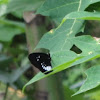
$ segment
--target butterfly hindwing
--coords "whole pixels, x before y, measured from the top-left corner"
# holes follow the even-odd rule
[[[51,68],[52,68],[51,64],[51,60],[50,55],[43,53],[33,53],[29,54],[29,57],[28,57],[31,63],[36,67],[42,72],[50,71],[51,73]],[[50,73],[48,72],[44,74]]]

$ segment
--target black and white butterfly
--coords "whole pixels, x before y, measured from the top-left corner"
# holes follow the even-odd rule
[[[31,55],[30,53],[28,57],[31,63],[42,72],[46,74],[50,73],[52,70],[51,71],[52,68],[51,63],[51,59],[49,54],[41,53],[31,53]],[[47,72],[46,73],[46,71],[47,71]]]

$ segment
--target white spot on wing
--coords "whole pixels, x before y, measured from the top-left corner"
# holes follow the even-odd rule
[[[47,66],[46,68],[48,72],[49,71],[51,70],[51,66]]]
[[[36,60],[39,61],[39,59]]]
[[[41,63],[42,68],[47,71],[50,71],[51,70],[51,66],[46,66],[45,64]]]
[[[36,56],[36,60],[39,61],[40,55],[37,57]]]
[[[36,58],[40,58],[40,54],[39,56]]]

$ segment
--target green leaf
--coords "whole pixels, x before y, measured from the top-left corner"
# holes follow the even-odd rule
[[[87,78],[85,82],[82,86],[79,91],[74,94],[75,95],[85,92],[96,87],[100,85],[100,65],[96,65],[98,66],[94,66],[88,69],[85,73],[87,76]]]
[[[73,60],[77,58],[78,56],[75,52],[71,51],[57,51],[59,52],[54,52],[51,54],[52,62],[52,66],[55,67],[62,65],[65,63],[66,63]]]
[[[79,48],[81,49],[83,53],[95,52],[100,50],[100,45],[99,41],[96,41],[95,39],[88,35],[84,35],[82,36],[78,36],[70,39],[73,41],[70,41],[74,43],[72,44],[74,44]]]
[[[74,59],[79,56],[81,57],[82,56],[85,61],[88,61],[89,60],[91,56],[90,54],[93,54],[92,57],[93,55],[95,60],[95,56],[99,54],[100,54],[98,51],[100,51],[100,46],[99,42],[98,42],[95,40],[90,36],[84,35],[85,36],[72,37],[68,38],[63,44],[63,45],[59,43],[59,45],[57,45],[54,43],[56,43],[54,38],[53,37],[50,41],[53,41],[53,44],[49,44],[49,40],[49,38],[47,42],[44,41],[44,39],[40,41],[40,45],[41,47],[49,49],[51,52],[51,56],[52,60],[53,64],[52,62],[53,67],[58,66],[64,63],[69,61],[70,59],[70,61]],[[70,49],[70,48],[69,49],[69,50],[64,50],[64,49],[68,49],[68,44],[69,42],[69,47],[70,47],[70,45],[70,44],[75,45],[79,48],[81,49],[82,53],[78,54],[73,53],[75,52],[70,51]],[[53,48],[54,44],[56,46]],[[62,46],[64,48],[59,48]],[[58,50],[60,51],[56,51],[56,49]],[[79,62],[80,63],[81,63],[80,59]],[[49,45],[49,46],[47,45],[48,43]],[[59,39],[58,41],[60,41]],[[63,39],[62,41],[64,41]]]
[[[60,36],[55,35],[54,33],[54,36],[52,32],[52,35],[49,31],[49,33],[45,34],[38,44],[36,48],[45,48],[50,50],[51,52],[52,54],[52,52],[65,51],[66,49],[66,51],[71,49],[72,45],[76,45],[77,47],[83,51],[83,53],[86,52],[88,53],[92,51],[96,51],[100,50],[99,41],[96,41],[95,39],[88,35],[79,36],[75,37],[63,36],[63,34],[60,35],[60,32],[59,35]],[[60,43],[56,42],[59,41]],[[52,42],[53,40],[53,44]],[[56,44],[58,43],[58,45]],[[51,37],[48,37],[49,36]]]
[[[11,25],[15,26],[22,29],[23,31],[25,27],[25,24],[21,22],[14,21],[5,19],[0,19],[0,24]]]
[[[61,20],[63,19],[63,18],[65,15],[74,11],[78,12],[79,11],[84,11],[86,7],[87,7],[91,4],[100,1],[100,0],[80,0],[75,0],[73,3],[73,0],[68,1],[64,0],[65,1],[57,0],[48,0],[39,8],[40,9],[36,12],[47,16],[49,16],[58,21],[58,22],[62,21],[60,25],[55,29],[51,30],[43,36],[36,48],[45,48],[49,50],[50,50],[50,54],[52,59],[52,64],[54,68],[53,72],[47,75],[45,75],[41,73],[38,74],[31,80],[24,86],[26,86],[37,81],[46,77],[53,74],[63,70],[74,65],[75,65],[94,59],[100,57],[100,45],[99,41],[94,40],[91,36],[84,35],[82,36],[75,36],[79,31],[81,28],[83,24],[83,21],[81,20],[73,19],[66,20]],[[74,44],[76,46],[83,52],[79,54],[77,54],[75,53],[70,50]],[[63,13],[65,14],[62,14]]]
[[[7,27],[3,26],[0,26],[0,31],[1,29],[0,34],[0,40],[3,41],[10,41],[16,34],[20,34],[21,31],[18,29],[13,28],[15,27],[5,26]]]
[[[69,57],[70,61],[69,61],[66,63],[60,65],[58,66],[57,64],[57,67],[54,67],[52,72],[46,75],[43,73],[41,73],[41,72],[36,75],[26,84],[25,85],[23,88],[23,92],[26,86],[31,84],[42,79],[54,74],[61,71],[66,69],[77,64],[79,64],[93,59],[96,58],[100,57],[100,53],[96,52],[97,53],[89,54],[89,56],[79,56],[78,54],[76,58],[73,58],[73,57],[70,59]],[[68,57],[64,55],[64,53],[61,55],[67,58]],[[59,55],[57,56],[56,54],[57,59],[59,59]],[[74,59],[72,61],[72,58]],[[63,58],[62,57],[62,59],[63,59]],[[52,62],[53,62],[53,61],[52,60]],[[65,60],[65,62],[66,62],[66,61]]]
[[[94,53],[92,54],[96,54],[96,52],[100,50],[100,44],[90,36],[85,35],[81,36],[75,36],[79,31],[81,28],[83,24],[83,21],[82,20],[72,19],[66,20],[64,19],[58,27],[45,34],[39,42],[36,48],[36,49],[39,48],[45,48],[50,50],[50,54],[55,54],[53,53],[54,51],[56,55],[57,53],[55,52],[60,52],[59,57],[60,58],[54,59],[53,58],[53,62],[59,65],[64,64],[62,63],[66,63],[65,62],[63,58],[61,62],[60,56],[62,56],[61,52],[66,51],[66,52],[70,51],[70,50],[74,44],[76,46],[83,52],[79,55],[82,56],[83,56],[83,61],[88,61],[90,59],[90,55],[88,54]],[[68,7],[69,2],[70,2],[70,4],[73,4],[76,5],[73,2],[73,1],[61,1],[58,0],[57,4],[55,3],[56,1],[57,0],[52,1],[52,2],[48,0],[47,0],[42,7],[37,11],[44,15],[49,13],[48,17],[49,16],[54,14],[51,15],[51,12],[55,11],[56,14],[56,10],[59,9],[59,14],[61,10],[64,7],[65,10],[62,10],[63,13],[66,9],[68,11],[67,8],[69,9],[70,9],[71,10],[70,13],[68,14],[70,14],[72,10],[72,13],[74,9],[71,9],[71,7],[73,8],[73,6],[71,5],[70,6],[69,8]],[[76,7],[77,9],[76,10],[77,12],[84,11],[84,9],[92,3],[98,2],[98,0],[94,1],[95,0],[90,1],[92,0],[85,1],[81,0],[82,1],[77,0],[78,5]],[[58,17],[57,13],[56,15],[56,19]],[[66,56],[70,57],[68,56],[65,52],[65,56]],[[52,6],[47,5],[50,4],[50,2]],[[68,61],[65,58],[66,62]],[[67,11],[66,14],[69,13]],[[70,55],[71,57],[71,53],[69,53]],[[94,55],[94,59],[95,57],[96,55]],[[97,54],[98,57],[98,52]],[[81,60],[80,63],[82,62]],[[75,0],[74,2],[76,2]],[[52,55],[51,57],[53,57]],[[84,58],[85,56],[85,60]],[[54,5],[55,4],[55,7]]]
[[[61,24],[54,30],[52,30],[44,35],[40,41],[36,48],[45,48],[50,50],[50,52],[54,52],[60,50],[58,51],[66,50],[70,50],[71,48],[74,44],[75,38],[77,41],[77,37],[76,39],[75,36],[79,31],[81,28],[83,24],[83,21],[74,19],[75,20],[62,20]],[[72,2],[74,1],[66,1],[57,0],[57,1],[55,0],[51,2],[50,0],[47,0],[40,8],[37,12],[42,14],[44,15],[49,13],[48,17],[49,16],[53,16],[54,15],[50,13],[53,12],[54,12],[56,16],[54,17],[56,18],[60,17],[58,16],[58,12],[57,11],[55,11],[59,9],[59,13],[62,17],[61,11],[62,12],[64,13],[64,10],[65,12],[66,14],[64,14],[64,16],[62,18],[69,13],[69,14],[74,11],[75,10],[78,12],[80,11],[84,11],[84,9],[88,6],[90,5],[88,4],[94,3],[100,1],[100,0],[88,0],[88,2],[86,1],[81,0],[83,1],[75,0],[77,1]],[[74,10],[73,5],[71,5],[70,4],[74,4],[75,7],[78,9],[75,9]],[[75,2],[78,1],[76,2],[78,3],[77,6],[73,3]],[[51,4],[50,6],[47,4]],[[64,8],[65,10],[64,9],[63,11],[63,6]],[[71,9],[72,6],[73,9]],[[67,11],[70,11],[70,13],[69,12]],[[70,5],[70,6],[69,8],[69,5]],[[55,13],[57,12],[57,14]],[[73,40],[74,38],[74,42]],[[53,40],[53,44],[52,42]]]
[[[0,20],[0,40],[3,41],[7,41],[5,42],[11,41],[11,40],[15,35],[23,33],[25,31],[24,27],[25,28],[23,23],[20,22],[16,22],[8,20]]]
[[[44,35],[40,41],[36,48],[45,48],[50,50],[50,52],[54,52],[60,50],[58,51],[66,50],[70,50],[71,48],[74,44],[75,38],[77,41],[77,37],[76,39],[75,36],[79,31],[83,24],[83,21],[78,20],[74,19],[75,20],[62,20],[61,24],[54,30],[52,30]],[[58,15],[59,13],[62,17],[61,19],[67,14],[72,12],[75,11],[79,12],[80,11],[84,11],[86,7],[93,3],[100,1],[100,0],[91,0],[93,1],[89,0],[88,1],[80,0],[82,1],[77,0],[73,2],[73,0],[69,1],[53,0],[52,2],[49,0],[47,0],[40,8],[37,12],[44,15],[46,14],[50,14],[48,16],[54,17],[53,16],[53,11],[55,14],[55,18],[56,18],[60,17]],[[77,8],[75,9],[74,10],[72,3]],[[63,17],[61,13],[65,13]],[[49,5],[50,3],[50,7]],[[70,8],[69,6],[70,4]],[[58,13],[57,11],[58,9]],[[74,42],[73,40],[74,38]],[[52,42],[53,40],[53,44]]]
[[[49,0],[46,0],[44,4],[38,9],[37,13],[47,16],[51,16],[50,17],[58,22],[62,22],[61,21],[65,16],[66,15],[72,12],[77,11],[82,11],[87,7],[89,7],[87,6],[93,3],[99,2],[100,0],[87,0],[89,1],[85,0],[73,0],[75,1],[71,0],[51,0],[53,1]]]
[[[92,20],[100,20],[100,12],[88,12],[84,11],[80,11],[78,12],[73,12],[65,16],[63,20],[66,21],[64,20],[71,19],[79,19]]]
[[[35,10],[41,5],[44,0],[10,0],[10,1],[7,6],[6,13],[8,13],[18,11],[22,12],[27,11],[31,11]]]

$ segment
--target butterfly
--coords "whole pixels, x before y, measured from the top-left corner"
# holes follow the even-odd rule
[[[52,69],[51,62],[51,58],[49,54],[43,53],[31,53],[31,55],[30,53],[28,57],[31,63],[32,64],[42,72],[45,74],[47,74],[53,71],[50,69]],[[47,71],[47,72],[46,73],[46,71]]]

